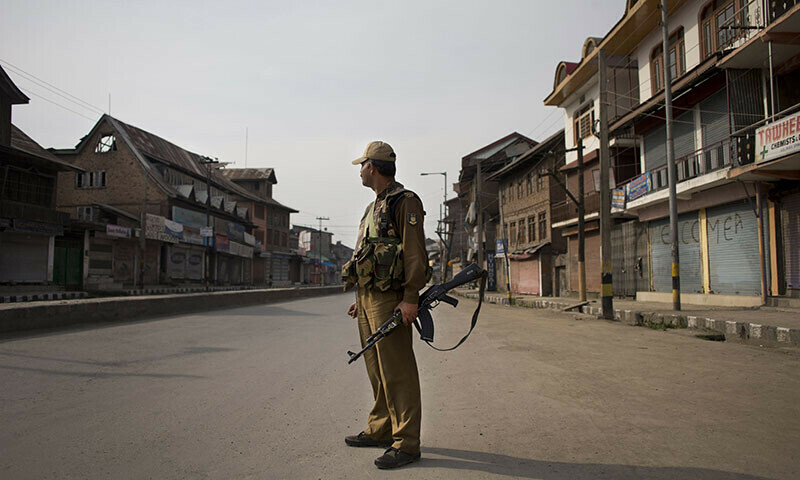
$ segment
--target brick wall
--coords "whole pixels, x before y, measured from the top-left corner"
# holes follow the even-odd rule
[[[106,186],[97,188],[76,188],[76,172],[62,172],[58,174],[56,202],[58,209],[76,217],[76,206],[104,203],[121,209],[139,216],[144,198],[144,172],[143,168],[132,152],[110,125],[104,124],[89,138],[82,151],[75,155],[60,156],[65,160],[88,171],[97,171],[104,170],[106,174]],[[148,212],[163,215],[168,197],[154,181],[148,179],[147,194]],[[114,134],[116,149],[105,153],[95,153],[95,148],[101,138],[109,133]]]

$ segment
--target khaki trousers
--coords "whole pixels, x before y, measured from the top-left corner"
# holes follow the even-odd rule
[[[368,418],[368,425],[364,432],[375,440],[383,440],[394,439],[393,447],[415,456],[420,450],[421,402],[418,370],[413,350],[412,337],[413,325],[402,325],[387,337],[380,341],[375,348],[363,354],[375,402]],[[402,291],[380,292],[370,288],[358,288],[358,324],[362,347],[366,338],[379,328],[382,324],[392,316],[395,308],[402,299]]]

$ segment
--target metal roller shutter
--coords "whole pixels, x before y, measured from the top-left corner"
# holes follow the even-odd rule
[[[663,125],[647,133],[644,137],[645,169],[648,171],[666,164],[666,127]]]
[[[703,146],[705,147],[725,139],[730,135],[730,130],[728,113],[727,90],[724,88],[700,103],[702,128]]]
[[[725,294],[760,295],[761,291],[760,266],[757,230],[758,223],[750,204],[747,199],[707,210],[710,281],[711,292]],[[765,232],[768,228],[767,218],[765,214]]]
[[[539,260],[537,259],[522,261],[511,261],[511,280],[512,292],[524,294],[530,294],[539,295]]]
[[[688,110],[674,119],[674,158],[679,159],[696,151],[695,142],[695,133],[694,110]]]
[[[800,290],[800,193],[789,195],[782,199],[782,217],[783,234],[784,256],[785,278],[788,289]]]
[[[700,238],[699,221],[697,211],[678,216],[680,275],[681,293],[702,293],[702,266],[700,248]],[[650,222],[649,230],[651,258],[651,270],[654,292],[672,292],[672,261],[669,218],[660,220]]]

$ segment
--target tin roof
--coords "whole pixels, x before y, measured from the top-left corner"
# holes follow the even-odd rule
[[[56,165],[59,170],[65,171],[67,170],[84,172],[82,169],[60,159],[44,148],[37,143],[16,126],[11,123],[11,139],[10,146],[11,148],[49,162]]]
[[[220,171],[221,173],[231,180],[266,180],[273,184],[278,183],[273,168],[226,168]]]

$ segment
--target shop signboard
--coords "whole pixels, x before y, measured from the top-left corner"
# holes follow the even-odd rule
[[[230,251],[230,243],[228,238],[224,236],[220,235],[215,235],[215,242],[216,250],[226,252]]]
[[[120,238],[131,238],[131,230],[130,228],[112,224],[106,224],[106,233],[108,236]]]
[[[496,240],[496,246],[495,255],[504,255],[505,253],[505,249],[506,239],[504,238],[499,238],[497,239]]]
[[[179,239],[177,236],[167,233],[165,224],[166,220],[164,217],[147,213],[145,224],[145,238],[171,243],[178,243]]]
[[[611,203],[611,207],[619,209],[625,209],[626,205],[626,195],[624,189],[612,189]]]
[[[244,242],[246,245],[255,246],[256,244],[255,237],[252,235],[246,232],[244,232]]]
[[[204,245],[204,238],[200,234],[200,229],[196,227],[184,226],[183,235],[182,241],[186,243],[197,245]]]
[[[173,221],[189,226],[198,227],[204,227],[209,225],[213,225],[214,220],[214,216],[209,216],[204,212],[196,211],[174,206],[172,208],[172,217]]]
[[[245,228],[243,225],[231,222],[227,222],[226,229],[227,237],[238,242],[244,242],[245,240],[244,233],[245,235]]]
[[[633,179],[628,185],[628,199],[633,200],[642,196],[649,192],[651,189],[651,177],[650,172],[648,172]]]
[[[201,227],[200,230],[200,235],[203,237],[213,237],[214,235],[213,231],[213,227],[210,227],[206,226],[208,227]]]
[[[800,151],[800,112],[797,112],[792,115],[766,125],[756,130],[755,147],[756,159],[756,163],[759,163],[775,159],[786,155]]]

